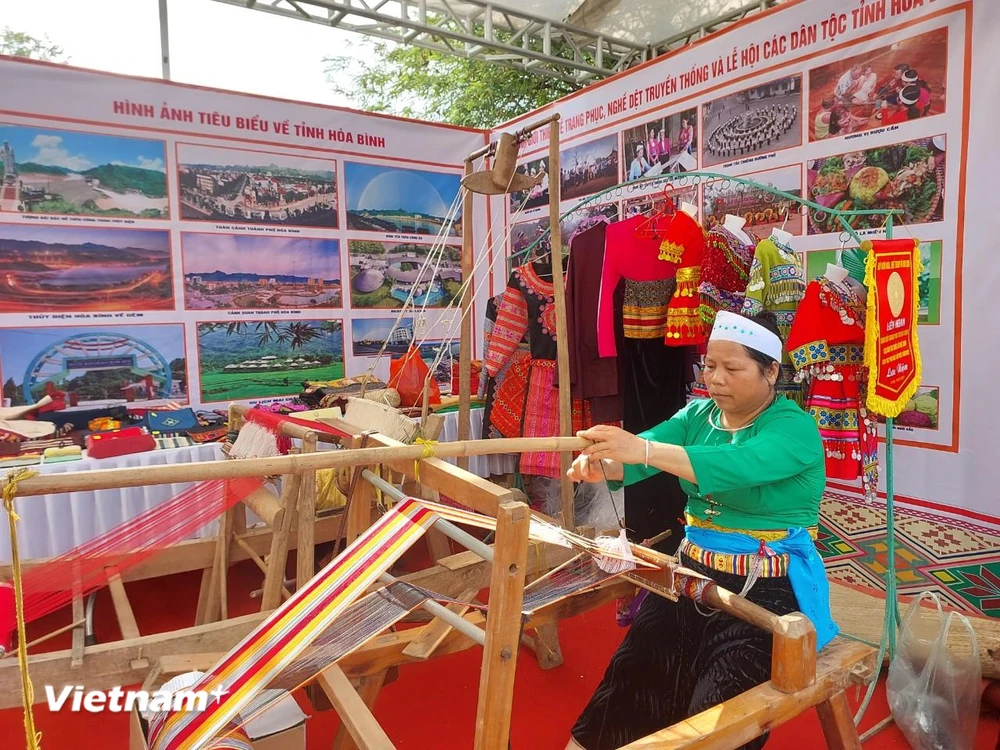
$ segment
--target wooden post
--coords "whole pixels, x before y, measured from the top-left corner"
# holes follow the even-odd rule
[[[391,750],[394,746],[373,716],[370,710],[338,666],[334,663],[318,676],[319,683],[339,714],[342,722],[359,747],[369,750]]]
[[[487,624],[482,667],[480,678],[474,750],[507,750],[508,746],[516,665],[522,626],[522,608],[526,571],[530,509],[522,503],[504,503],[498,509],[495,554],[491,576],[489,614]]]
[[[282,511],[280,525],[276,528],[272,526],[271,541],[262,593],[261,611],[276,609],[281,603],[282,592],[288,560],[289,539],[292,527],[298,517],[296,507],[301,488],[302,474],[284,475],[280,503]]]
[[[373,465],[367,466],[359,466],[354,467],[352,474],[353,484],[353,490],[348,501],[344,546],[345,548],[358,538],[362,533],[370,527],[372,520],[372,505],[375,498],[375,490],[372,484],[359,475],[366,468],[375,471],[377,466]],[[351,448],[360,448],[364,439],[358,435],[351,439]]]
[[[462,299],[462,316],[460,327],[459,410],[457,440],[468,440],[471,434],[470,402],[471,396],[472,326],[471,309],[475,287],[473,280],[474,248],[471,221],[473,213],[473,193],[467,189],[463,198],[462,217],[462,248],[461,261],[462,283],[466,285],[466,292]],[[471,175],[474,171],[472,158],[467,158],[465,164],[465,176]],[[460,468],[468,470],[468,457],[458,457],[457,464]]]
[[[313,577],[315,570],[315,513],[316,473],[314,469],[303,472],[299,489],[298,506],[298,530],[296,544],[296,587],[301,588]],[[302,439],[302,454],[307,455],[316,453],[317,434],[310,430]]]
[[[793,613],[779,617],[773,633],[771,683],[774,688],[783,693],[795,693],[815,683],[817,658],[816,641],[816,631],[810,620],[800,613]]]
[[[560,187],[559,118],[557,114],[549,125],[549,208],[552,273],[556,316],[559,423],[559,436],[572,436],[572,405],[570,384],[568,327],[565,294],[565,286],[562,264],[563,253],[561,227],[559,217]],[[561,476],[562,524],[567,529],[575,529],[574,501],[572,484],[566,477],[572,458],[570,453],[560,453]]]
[[[386,680],[388,669],[372,675],[359,678],[356,692],[364,705],[371,711],[373,711],[377,697]],[[342,720],[334,741],[332,750],[357,750],[358,746],[349,730],[346,722]]]
[[[841,690],[829,699],[817,705],[816,709],[829,750],[861,750],[862,746],[845,691]]]

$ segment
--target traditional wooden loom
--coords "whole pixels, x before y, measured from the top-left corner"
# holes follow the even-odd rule
[[[420,484],[496,520],[496,543],[490,547],[444,523],[437,529],[470,550],[446,557],[426,570],[400,578],[454,600],[447,608],[427,602],[433,619],[422,627],[379,635],[318,674],[314,682],[344,720],[338,747],[386,748],[393,746],[369,713],[379,689],[394,670],[408,663],[446,655],[482,643],[484,650],[475,744],[476,748],[507,748],[517,655],[524,631],[554,625],[558,620],[603,605],[639,585],[672,597],[681,593],[674,559],[633,546],[638,557],[657,566],[652,572],[633,571],[627,581],[617,579],[577,592],[525,618],[521,615],[525,581],[548,572],[574,555],[564,548],[529,544],[528,531],[532,514],[511,490],[503,489],[440,460],[443,456],[476,455],[534,449],[579,450],[586,443],[574,438],[475,441],[434,446],[435,458],[426,457],[426,446],[408,446],[378,435],[362,435],[356,430],[349,444],[372,446],[338,451],[308,451],[282,457],[47,476],[23,480],[17,489],[20,497],[65,491],[254,475],[306,477],[317,469],[348,465],[360,468],[362,479],[347,518],[349,541],[370,526],[375,491],[402,498],[402,492],[378,477],[388,469],[412,480],[419,473]],[[703,601],[772,631],[775,643],[771,681],[707,712],[631,745],[635,747],[733,747],[815,705],[818,709],[832,747],[858,747],[844,691],[852,681],[863,681],[873,670],[875,650],[857,642],[837,642],[817,657],[812,625],[800,615],[778,617],[710,583],[703,591]],[[201,551],[189,561],[172,549],[165,552],[178,570],[205,569],[202,594],[205,623],[170,633],[142,637],[133,628],[121,642],[85,647],[76,637],[73,650],[36,655],[30,661],[30,675],[41,696],[41,685],[81,684],[91,690],[143,682],[151,690],[172,674],[210,667],[225,652],[262,623],[264,614],[212,621],[213,576],[221,575],[226,534],[218,540],[184,543]],[[277,533],[264,533],[257,542],[232,546],[230,559],[250,558],[250,550],[280,550],[279,534],[293,535],[287,496],[281,519],[258,501],[255,511],[271,517]],[[1,705],[16,704],[18,668],[13,659],[0,662]],[[160,559],[129,575],[130,580],[175,572]],[[468,608],[479,590],[490,588],[491,616]],[[120,622],[135,624],[126,597],[112,593]],[[265,564],[272,582],[277,566],[272,560]],[[221,595],[217,599],[220,618],[225,612]]]

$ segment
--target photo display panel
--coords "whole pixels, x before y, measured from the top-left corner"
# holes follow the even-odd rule
[[[169,402],[220,409],[233,400],[256,405],[297,396],[305,383],[368,373],[388,378],[388,360],[416,342],[429,363],[442,350],[438,369],[441,389],[450,393],[452,354],[457,362],[459,315],[447,310],[460,294],[462,231],[484,231],[458,211],[434,280],[419,272],[455,204],[465,156],[484,144],[482,132],[0,57],[0,75],[8,84],[0,111],[0,361],[4,396],[15,405],[34,401],[53,389],[72,392],[80,405],[125,399],[139,406]],[[417,308],[413,314],[399,315],[408,299]],[[377,331],[377,346],[366,345]]]
[[[856,246],[828,209],[897,209],[892,236],[918,239],[923,267],[919,280],[918,330],[923,363],[923,383],[895,424],[896,463],[910,468],[897,477],[897,490],[951,505],[985,508],[987,499],[927,488],[942,481],[926,460],[953,467],[949,487],[964,485],[947,457],[959,453],[964,427],[962,376],[962,282],[971,261],[986,269],[985,239],[965,208],[970,191],[970,107],[987,96],[989,87],[974,89],[972,57],[974,33],[978,51],[991,46],[997,10],[982,2],[887,0],[837,7],[815,0],[800,0],[754,16],[722,32],[571,95],[536,112],[495,128],[494,137],[557,111],[560,116],[560,176],[564,242],[596,212],[627,218],[663,205],[665,185],[671,201],[694,204],[706,230],[733,213],[759,238],[777,227],[789,232],[811,279],[822,274],[843,248]],[[549,224],[548,210],[538,196],[517,196],[505,208],[509,255],[523,251]],[[520,171],[548,170],[548,132],[542,129],[521,149]],[[725,178],[738,176],[812,201],[821,208],[814,210]],[[852,226],[864,239],[884,236],[884,216],[853,218]],[[669,173],[694,173],[701,178],[651,184],[640,180]],[[500,291],[512,261],[494,264],[494,292]]]

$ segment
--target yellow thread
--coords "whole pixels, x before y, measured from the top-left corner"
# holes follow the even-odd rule
[[[2,493],[3,505],[8,514],[11,545],[18,637],[18,658],[21,676],[24,710],[24,724],[26,736],[27,750],[40,750],[41,733],[36,731],[33,714],[33,688],[28,671],[28,663],[26,629],[23,607],[22,581],[16,525],[19,518],[15,510],[14,505],[18,485],[21,480],[35,476],[37,472],[22,467],[5,475]]]
[[[416,438],[414,443],[423,447],[422,452],[420,457],[414,461],[414,480],[420,482],[420,461],[426,459],[431,458],[435,455],[433,447],[439,441],[433,440],[428,440],[421,438]]]

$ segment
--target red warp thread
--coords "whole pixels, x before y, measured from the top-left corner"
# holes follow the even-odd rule
[[[22,578],[25,620],[34,621],[71,603],[75,596],[84,597],[105,586],[114,574],[121,575],[140,564],[160,550],[185,540],[202,527],[222,517],[223,513],[262,487],[265,480],[260,477],[239,478],[198,482],[169,500],[154,507],[65,553],[27,571]],[[16,624],[12,588],[0,583],[0,643],[8,650]]]

